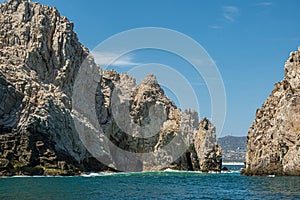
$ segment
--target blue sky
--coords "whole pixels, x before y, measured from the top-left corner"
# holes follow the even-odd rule
[[[300,43],[300,27],[298,21],[300,17],[299,7],[300,1],[296,0],[280,1],[248,1],[244,0],[210,1],[192,0],[188,1],[168,0],[161,1],[157,0],[145,1],[138,0],[118,1],[114,0],[108,1],[95,0],[81,1],[40,0],[39,3],[57,7],[61,14],[68,17],[75,25],[75,29],[81,42],[90,49],[94,48],[101,42],[114,34],[134,28],[147,27],[162,27],[172,29],[187,35],[202,45],[216,63],[224,82],[227,98],[227,115],[224,128],[221,136],[230,135],[245,136],[255,117],[256,109],[260,107],[272,90],[275,82],[281,81],[284,76],[283,66],[291,51],[295,51]],[[125,56],[118,63],[123,66],[119,70],[129,70],[123,67],[137,63],[154,62],[161,62],[181,71],[193,82],[193,86],[201,102],[201,117],[210,115],[209,95],[203,81],[197,77],[193,77],[193,72],[186,70],[184,61],[179,61],[166,53],[148,50],[149,51],[137,52]],[[169,62],[164,63],[164,59]]]

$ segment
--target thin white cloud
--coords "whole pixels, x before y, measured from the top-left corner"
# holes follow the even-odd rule
[[[223,29],[223,26],[216,25],[212,25],[210,26],[209,27],[209,28],[214,29]]]
[[[130,54],[128,54],[121,56],[120,54],[113,52],[92,52],[93,55],[95,59],[95,62],[101,66],[106,66],[110,65],[122,67],[129,66],[134,66],[139,65],[142,63],[135,62],[134,59],[134,55]]]
[[[274,4],[271,2],[259,2],[261,3],[257,3],[256,6],[263,6],[264,7],[271,6]]]
[[[224,6],[223,9],[223,15],[226,20],[230,22],[234,22],[239,12],[239,11],[238,7],[232,6]]]

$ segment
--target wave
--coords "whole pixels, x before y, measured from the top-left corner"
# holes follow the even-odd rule
[[[82,177],[92,177],[105,176],[117,174],[119,173],[115,173],[101,172],[92,172],[90,173],[86,173],[79,175]]]
[[[179,170],[167,169],[161,172],[166,172],[181,173],[189,173],[194,174],[192,173],[199,174],[207,174],[201,171],[187,171]],[[229,174],[236,173],[240,173],[240,170],[229,170],[227,171],[220,171],[222,172],[214,171],[210,171],[207,173],[212,174],[224,174],[231,173]]]
[[[104,172],[94,173],[96,172],[86,173],[79,176],[83,177],[88,177],[86,178],[92,177],[111,176],[155,176],[160,175],[165,176],[163,175],[179,174],[200,174],[203,172],[199,171],[189,171],[175,170],[167,168],[168,169],[166,169],[162,171],[158,171],[140,172],[113,172],[107,173],[109,172]]]
[[[240,170],[233,170],[217,172],[213,171],[206,173],[199,171],[190,171],[176,170],[168,168],[162,171],[139,172],[94,172],[84,173],[78,176],[81,177],[88,178],[95,177],[114,176],[157,176],[184,175],[184,174],[189,175],[197,175],[204,174],[202,175],[209,174],[240,174]],[[44,178],[59,177],[64,178],[71,177],[75,177],[73,176],[24,176],[16,175],[18,176],[14,176],[8,177],[10,176],[4,177],[0,177],[3,178]]]
[[[227,171],[221,171],[222,174],[240,174],[241,173],[240,170],[231,170]]]
[[[180,170],[176,170],[168,168],[162,171],[157,171],[160,172],[164,172],[179,173],[203,173],[200,171],[190,171]]]

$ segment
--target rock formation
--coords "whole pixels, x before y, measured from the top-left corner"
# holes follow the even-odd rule
[[[201,171],[208,171],[210,170],[217,171],[221,170],[222,162],[222,153],[220,145],[216,145],[216,137],[215,128],[212,124],[208,119],[204,118],[200,123],[196,134],[194,139],[194,143],[195,151],[198,157],[199,162]]]
[[[28,174],[61,175],[71,175],[86,171],[119,170],[129,171],[162,169],[167,163],[182,169],[188,169],[208,171],[221,169],[221,149],[216,144],[215,128],[206,118],[198,126],[198,113],[191,111],[180,111],[170,99],[166,96],[153,75],[149,75],[137,85],[135,79],[124,73],[120,75],[114,71],[103,71],[96,65],[87,48],[80,44],[73,30],[73,25],[66,17],[62,17],[56,9],[26,0],[10,0],[0,5],[0,152],[0,175]],[[105,142],[90,141],[104,146],[97,147],[96,155],[89,151],[85,139],[77,132],[74,120],[79,119],[80,123],[86,123],[77,113],[76,106],[72,100],[75,80],[83,63],[88,64],[93,72],[99,72],[99,80],[93,79],[97,86],[95,96],[89,99],[95,99],[95,110],[98,122],[105,136],[97,136],[98,139],[108,138],[111,143],[124,151],[139,154],[152,152],[150,159],[134,160],[127,166],[119,166],[121,162],[132,158],[119,156],[115,150]],[[187,147],[186,154],[180,158],[176,153],[180,153],[185,144]],[[106,160],[104,164],[97,160],[98,156]],[[173,157],[164,156],[169,154],[174,151]],[[89,87],[87,82],[81,84]],[[166,149],[169,144],[172,148]],[[84,126],[90,127],[88,123]]]
[[[1,82],[0,141],[0,173],[9,174],[43,173],[47,174],[56,173],[55,169],[61,174],[68,174],[80,168],[89,166],[89,155],[75,131],[70,111],[71,107],[71,101],[70,97],[76,72],[83,61],[88,54],[88,50],[79,43],[76,35],[73,31],[73,24],[59,14],[55,8],[51,8],[27,1],[11,0],[0,5],[1,14],[0,21],[0,78]],[[40,168],[33,168],[40,165]]]
[[[221,170],[222,160],[221,148],[216,143],[216,136],[215,127],[205,118],[199,124],[197,113],[189,110],[182,112],[175,105],[164,93],[154,75],[149,75],[142,80],[140,84],[136,85],[135,79],[124,73],[120,75],[113,71],[104,71],[98,87],[96,98],[98,108],[96,109],[99,122],[104,131],[105,135],[117,146],[124,150],[136,153],[154,152],[152,163],[150,163],[151,157],[147,157],[146,162],[140,164],[140,166],[127,166],[126,171],[146,170],[161,169],[166,167],[165,164],[170,168],[186,170],[195,170],[208,171],[213,170],[217,171]],[[173,140],[177,141],[179,145],[175,145],[169,148],[172,153],[165,157],[160,155],[168,152],[163,148]],[[168,163],[168,158],[175,161],[174,163]],[[121,162],[123,166],[116,166],[117,168],[124,167],[124,162]],[[177,159],[183,152],[184,155]],[[189,162],[192,161],[192,166]],[[180,155],[175,152],[178,151]],[[128,105],[125,105],[127,101]]]
[[[244,174],[249,175],[267,175],[271,174],[280,175],[300,175],[300,53],[298,49],[298,52],[292,52],[284,66],[285,76],[281,82],[275,84],[274,89],[261,108],[256,111],[256,119],[249,130],[247,140],[247,150]]]
[[[192,144],[183,156],[180,157],[175,163],[175,169],[192,170],[198,170],[206,172],[211,171],[220,171],[222,164],[222,150],[220,146],[216,144],[216,138],[215,127],[206,117],[200,121],[197,132],[195,133]]]

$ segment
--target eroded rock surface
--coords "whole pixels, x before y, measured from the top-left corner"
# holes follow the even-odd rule
[[[188,110],[182,112],[164,93],[154,76],[149,74],[137,85],[135,79],[124,73],[119,75],[114,71],[103,71],[102,78],[97,88],[96,103],[98,120],[105,134],[113,144],[126,151],[134,153],[147,153],[135,163],[133,158],[128,164],[124,160],[124,153],[119,157],[117,153],[113,156],[116,165],[120,164],[123,166],[115,166],[127,171],[146,170],[159,170],[167,167],[175,169],[208,171],[212,170],[219,171],[221,167],[222,158],[221,149],[216,143],[216,137],[215,128],[207,119],[203,119],[199,125],[198,115],[196,112]],[[111,155],[116,151],[109,147]]]
[[[62,17],[56,9],[27,1],[11,0],[0,5],[1,14],[0,19],[0,87],[1,92],[0,97],[1,102],[0,115],[0,134],[1,152],[0,157],[4,164],[0,166],[0,174],[25,174],[29,173],[46,174],[68,174],[89,166],[89,154],[76,133],[70,111],[71,107],[71,95],[76,72],[88,54],[88,50],[78,42],[77,36],[73,31],[73,24],[68,21],[66,17]]]
[[[261,108],[256,111],[256,118],[248,132],[247,143],[247,150],[245,168],[244,174],[249,175],[265,175],[269,174],[284,175],[300,175],[300,51],[291,53],[284,66],[285,76],[281,82],[275,84],[274,89]]]
[[[0,175],[12,175],[19,174],[70,175],[79,173],[83,171],[98,171],[115,169],[124,171],[157,170],[170,166],[181,169],[200,170],[206,171],[213,170],[220,170],[221,166],[220,156],[222,151],[216,144],[215,128],[206,118],[199,125],[198,114],[193,111],[182,111],[167,97],[154,76],[149,74],[137,85],[134,78],[124,73],[120,75],[114,71],[105,71],[95,64],[94,60],[87,49],[79,42],[73,30],[73,25],[66,17],[60,16],[59,12],[55,9],[25,0],[10,0],[0,5],[0,145]],[[93,131],[95,121],[87,121],[82,114],[90,109],[95,110],[98,125],[104,134],[95,135]],[[82,65],[87,67],[83,73],[91,79],[75,84]],[[91,90],[80,97],[80,93],[76,93],[77,85]],[[133,154],[126,156],[114,147]],[[75,121],[80,123],[80,131],[76,126]],[[94,108],[90,108],[88,104],[94,102]],[[74,103],[74,98],[79,99]]]

